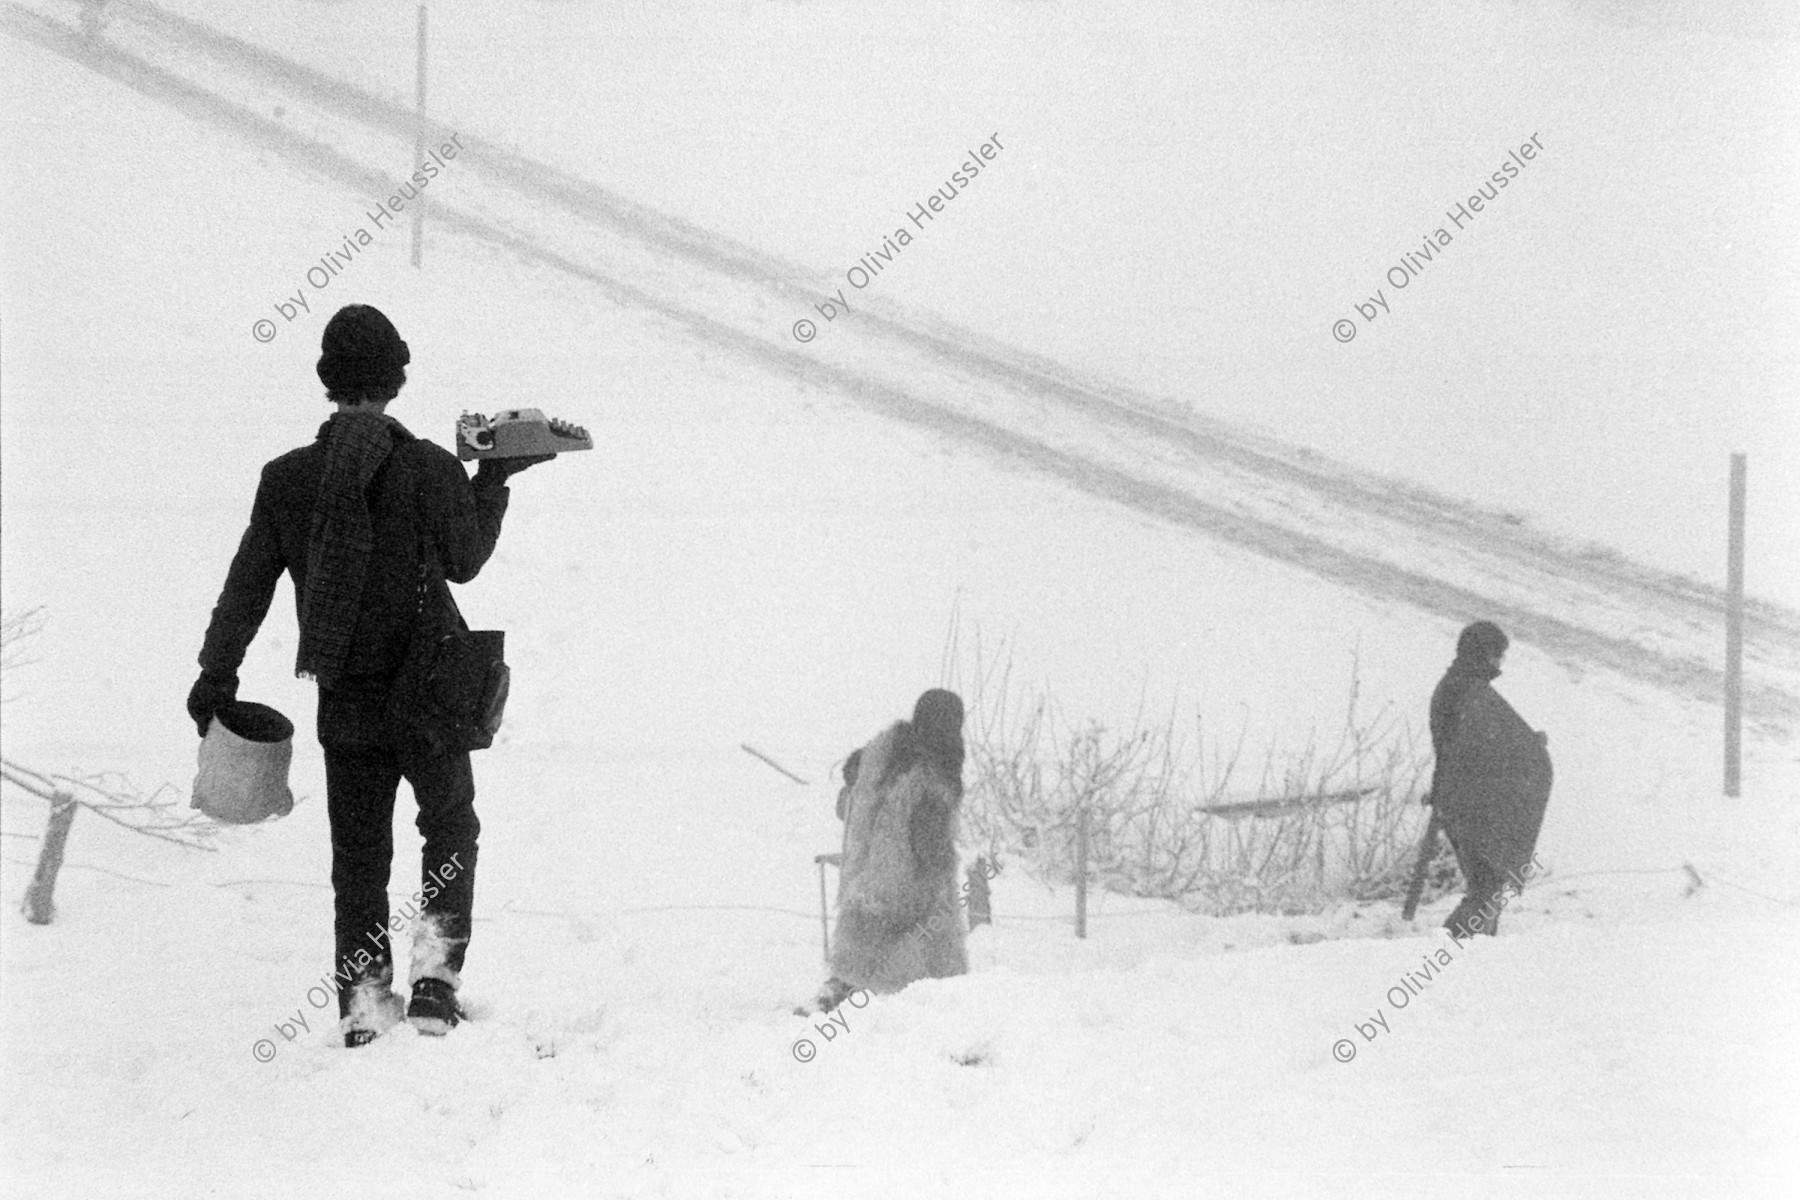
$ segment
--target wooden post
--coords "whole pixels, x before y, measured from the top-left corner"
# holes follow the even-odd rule
[[[967,869],[965,885],[968,896],[968,925],[970,930],[981,924],[991,924],[991,906],[989,885],[988,858],[983,854]]]
[[[1740,796],[1741,770],[1741,720],[1746,484],[1747,464],[1745,454],[1735,452],[1731,457],[1726,625],[1725,712],[1724,745],[1724,795],[1733,798]]]
[[[1087,924],[1088,809],[1085,801],[1078,810],[1076,849],[1076,932],[1078,938],[1085,939]]]
[[[419,168],[426,155],[426,116],[427,11],[424,5],[419,5],[417,11],[416,106],[415,153],[407,172],[408,177]],[[416,269],[422,265],[422,242],[424,197],[422,193],[412,203],[412,230],[411,263]]]
[[[53,797],[45,835],[33,880],[25,895],[21,910],[31,923],[42,925],[50,923],[54,914],[53,891],[63,858],[65,846],[77,805],[73,797],[66,793],[58,792]]]
[[[827,863],[841,866],[842,856],[841,852],[815,855],[819,870],[821,926],[824,961],[828,964],[830,960],[828,906],[825,868]]]
[[[827,912],[827,891],[825,873],[825,864],[821,861],[819,865],[819,881],[821,908],[822,953],[824,961],[829,962],[830,958],[829,937],[829,926]]]

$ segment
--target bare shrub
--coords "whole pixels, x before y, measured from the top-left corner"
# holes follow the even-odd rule
[[[180,794],[168,783],[148,792],[125,776],[114,773],[75,776],[40,772],[0,757],[0,781],[54,805],[73,803],[108,821],[140,834],[198,850],[215,850],[212,843],[221,826],[211,818],[182,806]]]
[[[210,818],[182,806],[179,794],[168,783],[148,792],[117,772],[76,775],[43,772],[0,756],[0,782],[57,806],[75,804],[106,820],[140,834],[195,849],[210,850],[219,826]],[[0,615],[0,672],[6,676],[32,661],[24,656],[25,643],[41,631],[45,622],[45,610],[36,607],[24,613]]]
[[[1373,717],[1361,715],[1359,673],[1353,666],[1345,723],[1330,742],[1314,735],[1297,747],[1266,746],[1256,784],[1237,796],[1233,788],[1249,773],[1247,725],[1228,740],[1211,739],[1199,717],[1189,738],[1175,712],[1157,720],[1138,716],[1114,730],[1091,718],[1072,722],[1059,714],[1049,694],[1015,685],[1010,655],[988,655],[977,632],[971,649],[956,631],[946,643],[945,683],[963,692],[967,712],[968,785],[963,810],[964,834],[990,854],[1022,859],[1046,882],[1073,882],[1080,813],[1088,812],[1090,880],[1125,895],[1172,899],[1205,912],[1315,912],[1337,901],[1376,901],[1402,896],[1428,812],[1418,803],[1430,760],[1390,707]],[[1455,885],[1453,862],[1448,880],[1437,870],[1428,881],[1428,898]]]
[[[40,607],[18,614],[0,614],[0,681],[7,681],[20,668],[31,664],[32,660],[25,655],[25,643],[43,629],[46,618],[45,610]],[[9,699],[3,695],[3,683],[0,683],[0,704]]]

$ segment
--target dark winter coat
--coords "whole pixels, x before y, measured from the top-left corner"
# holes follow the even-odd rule
[[[1486,685],[1500,674],[1499,669],[1486,660],[1458,657],[1451,665],[1434,690],[1430,701],[1429,724],[1434,754],[1439,762],[1443,761],[1453,743],[1465,700],[1472,691]]]
[[[386,418],[395,445],[373,477],[367,493],[373,540],[342,679],[335,687],[321,689],[318,726],[320,741],[354,744],[381,740],[387,692],[405,657],[418,617],[421,550],[432,558],[450,583],[473,580],[494,550],[510,493],[504,486],[476,489],[455,456]],[[251,514],[207,630],[199,661],[204,672],[234,677],[271,604],[278,580],[285,571],[292,577],[297,611],[306,591],[309,543],[325,458],[328,420],[313,443],[278,457],[264,467]],[[441,583],[429,603],[446,609],[452,601]]]
[[[1531,728],[1491,685],[1481,681],[1467,690],[1461,699],[1453,736],[1435,769],[1434,804],[1437,817],[1456,850],[1472,889],[1481,886],[1481,877],[1499,878],[1523,869],[1533,855],[1554,780],[1544,734]],[[1471,872],[1470,864],[1478,859],[1487,869]]]

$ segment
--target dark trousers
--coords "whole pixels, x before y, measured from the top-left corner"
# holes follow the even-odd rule
[[[337,964],[340,979],[392,977],[388,888],[393,852],[393,820],[398,784],[403,777],[410,784],[418,804],[417,826],[424,840],[419,891],[401,906],[401,917],[426,912],[448,944],[444,967],[460,974],[471,926],[479,823],[473,807],[474,787],[470,758],[466,752],[425,758],[384,744],[323,743],[331,836]],[[347,1013],[351,988],[340,987],[340,1012]]]
[[[1505,877],[1488,860],[1469,848],[1470,837],[1459,839],[1453,831],[1447,832],[1467,886],[1467,893],[1446,921],[1446,928],[1468,934],[1467,920],[1488,910],[1480,932],[1491,935],[1495,934],[1503,902],[1499,898],[1505,887]]]

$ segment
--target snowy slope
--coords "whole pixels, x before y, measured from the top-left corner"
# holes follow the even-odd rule
[[[1782,400],[1800,386],[1800,358],[1786,333],[1800,317],[1800,244],[1791,238],[1800,17],[1768,0],[1506,0],[1453,7],[1233,0],[1196,15],[1167,0],[1107,5],[872,1],[742,5],[696,0],[659,6],[655,19],[607,5],[522,4],[498,36],[484,5],[451,0],[432,7],[433,108],[592,183],[817,272],[832,291],[977,140],[998,129],[1009,150],[862,295],[946,316],[991,336],[1364,467],[1387,471],[1714,582],[1721,572],[1726,452],[1751,452],[1751,582],[1759,593],[1800,603],[1800,413]],[[179,8],[400,103],[411,103],[411,10],[401,6],[240,6],[225,0],[191,0]],[[1536,131],[1544,156],[1465,229],[1442,215]],[[1386,271],[1442,225],[1456,240],[1402,291],[1385,282]],[[1391,305],[1346,348],[1328,330],[1380,286]]]
[[[594,428],[600,447],[522,477],[497,558],[463,597],[473,620],[506,626],[518,679],[504,742],[477,761],[486,836],[468,991],[478,1020],[441,1044],[402,1034],[353,1057],[335,1048],[307,994],[330,958],[323,781],[315,748],[300,740],[294,815],[200,857],[78,820],[52,927],[11,920],[0,943],[8,1092],[3,1151],[21,1194],[309,1195],[349,1181],[380,1195],[944,1195],[1009,1183],[1034,1195],[1785,1194],[1799,1052],[1786,1017],[1800,970],[1784,918],[1794,902],[1796,754],[1779,731],[1752,737],[1746,800],[1716,799],[1717,708],[1694,695],[1520,645],[1501,686],[1551,736],[1559,783],[1541,849],[1556,876],[1518,900],[1505,938],[1461,949],[1382,910],[1218,921],[1104,896],[1088,943],[1072,939],[1068,899],[1015,870],[995,882],[996,925],[973,938],[974,973],[850,1011],[832,1038],[785,1010],[818,982],[816,852],[835,847],[830,767],[936,680],[952,611],[1012,645],[1017,669],[1074,711],[1112,719],[1173,695],[1212,721],[1290,740],[1338,719],[1355,659],[1364,695],[1415,713],[1441,666],[1455,623],[1096,499],[719,346],[470,233],[434,227],[416,274],[401,235],[383,236],[324,297],[380,303],[412,343],[416,360],[396,415],[441,440],[458,411],[533,402]],[[49,606],[34,665],[6,677],[6,754],[43,765],[185,780],[194,743],[180,706],[199,637],[263,460],[310,436],[324,412],[309,381],[322,314],[260,346],[248,327],[360,218],[367,196],[13,36],[6,38],[3,339],[4,606]],[[310,724],[312,700],[292,674],[291,598],[285,588],[244,672],[247,691]],[[369,9],[299,8],[354,69],[385,25]],[[487,116],[472,137],[547,140],[449,91],[445,110]],[[1455,957],[1401,1009],[1388,992],[1441,946]],[[917,76],[946,43],[923,35],[886,50]],[[7,837],[3,889],[16,902],[33,843]],[[34,833],[43,808],[7,795],[4,830]],[[753,743],[813,782],[801,788],[739,751]],[[546,48],[492,30],[494,62]],[[1544,612],[1577,623],[1593,613],[1552,588]],[[580,7],[544,6],[529,20],[583,22]],[[418,845],[402,820],[396,892]],[[857,36],[842,9],[817,11],[848,45]],[[1392,1034],[1357,1033],[1380,1009]],[[1685,898],[1687,861],[1709,882]],[[921,10],[946,38],[955,14]],[[274,28],[268,44],[314,44]]]
[[[937,217],[911,218],[852,268],[847,288],[693,226],[448,125],[436,125],[426,140],[452,157],[439,162],[454,188],[429,192],[433,222],[477,237],[634,308],[660,313],[696,340],[854,399],[879,413],[1163,520],[1307,569],[1331,581],[1462,622],[1480,614],[1503,621],[1518,637],[1578,663],[1604,666],[1712,700],[1723,686],[1716,660],[1722,597],[1716,589],[1626,562],[1602,547],[1564,543],[1519,528],[1515,520],[1355,471],[1078,373],[862,293],[883,270]],[[121,4],[101,46],[65,38],[54,23],[20,26],[21,33],[143,92],[379,198],[392,186],[385,167],[410,153],[416,125],[408,109],[246,42],[149,6]],[[1750,719],[1785,726],[1800,717],[1800,617],[1756,604],[1747,625]],[[406,219],[377,206],[272,311],[266,337],[310,314],[309,290],[322,296],[340,269]]]

